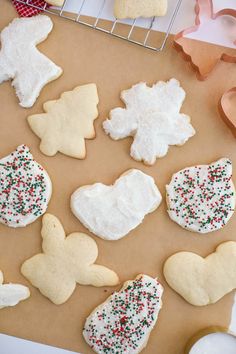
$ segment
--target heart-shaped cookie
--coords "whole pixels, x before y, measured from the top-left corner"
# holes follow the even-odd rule
[[[214,303],[221,299],[222,297],[236,288],[236,242],[230,241],[221,244],[217,247],[216,251],[205,258],[191,252],[180,252],[175,254],[168,258],[164,265],[164,275],[168,284],[189,303],[196,306],[202,306]]]

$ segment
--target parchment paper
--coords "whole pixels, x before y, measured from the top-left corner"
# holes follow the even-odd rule
[[[171,37],[165,50],[161,53],[156,53],[53,16],[54,29],[45,42],[39,45],[39,49],[64,69],[64,74],[57,80],[46,86],[32,109],[24,109],[20,107],[14,91],[9,82],[0,85],[0,155],[5,156],[15,149],[17,145],[24,143],[30,147],[35,159],[45,167],[51,177],[53,184],[53,194],[48,211],[61,219],[67,233],[78,231],[89,233],[72,214],[69,207],[70,194],[79,186],[96,182],[113,183],[118,176],[128,169],[136,167],[153,176],[164,198],[166,185],[174,172],[197,163],[208,163],[224,156],[231,158],[234,165],[234,179],[236,183],[236,143],[228,128],[219,117],[217,105],[222,93],[235,85],[236,73],[234,64],[221,63],[206,82],[199,82],[190,68],[171,46]],[[99,247],[99,256],[97,262],[113,269],[118,273],[122,282],[141,273],[157,276],[164,286],[163,307],[156,327],[143,354],[182,354],[186,343],[190,336],[202,328],[212,325],[228,326],[233,299],[233,292],[214,305],[198,308],[189,304],[167,286],[161,270],[167,257],[178,251],[186,250],[195,252],[205,256],[212,252],[219,243],[229,240],[236,240],[235,228],[236,224],[235,214],[223,230],[203,236],[186,231],[170,220],[166,212],[166,204],[164,199],[158,210],[147,216],[142,224],[120,241],[112,242],[104,241],[93,235]],[[20,267],[24,260],[41,251],[41,218],[26,228],[11,229],[0,224],[0,268],[4,274],[6,282],[17,282],[28,285],[31,291],[31,298],[12,308],[0,310],[0,332],[88,354],[93,352],[83,340],[81,333],[86,316],[99,304],[105,300],[117,288],[98,288],[78,285],[70,299],[63,305],[57,306],[41,295],[39,291],[31,286],[20,273]],[[115,142],[105,135],[100,125],[107,116],[110,109],[122,105],[119,99],[119,92],[140,81],[145,81],[151,84],[159,80],[166,80],[172,77],[178,78],[188,95],[181,111],[190,115],[197,134],[182,147],[171,147],[167,156],[159,161],[152,167],[148,167],[131,159],[129,155],[131,139]],[[87,156],[85,160],[81,161],[59,154],[51,158],[43,155],[39,149],[39,140],[29,129],[26,118],[30,114],[42,112],[42,105],[45,101],[58,98],[62,92],[88,82],[95,82],[98,87],[100,102],[99,106],[100,116],[95,122],[97,138],[86,142]],[[5,27],[17,14],[8,0],[0,0],[0,28]]]

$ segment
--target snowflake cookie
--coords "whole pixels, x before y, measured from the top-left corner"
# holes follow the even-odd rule
[[[157,280],[147,275],[139,275],[135,280],[127,281],[119,292],[115,292],[103,303],[94,310],[87,319],[84,326],[83,335],[86,341],[96,353],[101,354],[107,353],[114,354],[121,354],[130,353],[135,354],[140,353],[143,348],[146,347],[150,334],[154,327],[157,321],[159,312],[162,306],[161,298],[163,293],[163,288]]]
[[[184,114],[179,112],[185,97],[185,92],[180,86],[179,82],[175,79],[171,79],[170,81],[166,82],[161,81],[149,88],[145,83],[140,83],[121,93],[121,98],[126,105],[126,108],[115,108],[110,113],[110,119],[104,120],[103,127],[105,131],[112,139],[117,140],[132,136],[134,139],[130,152],[131,156],[138,161],[144,161],[144,163],[151,165],[155,163],[156,159],[165,156],[168,151],[169,145],[182,145],[191,137],[196,133],[190,122],[190,117]]]
[[[232,180],[232,163],[228,158],[223,158],[209,165],[200,165],[183,169],[173,175],[170,184],[166,186],[168,211],[170,218],[181,226],[191,231],[202,233],[206,233],[218,230],[225,226],[233,214],[235,207],[235,189]]]

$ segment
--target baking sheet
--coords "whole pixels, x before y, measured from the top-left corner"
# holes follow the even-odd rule
[[[187,303],[169,287],[164,280],[162,272],[163,263],[169,255],[182,250],[193,251],[205,256],[212,252],[219,243],[229,240],[236,240],[235,228],[236,224],[235,214],[223,230],[202,236],[184,230],[168,218],[165,200],[156,211],[146,217],[143,223],[126,237],[116,242],[104,241],[89,233],[72,214],[69,208],[70,195],[79,186],[99,181],[110,185],[121,174],[129,168],[138,168],[153,176],[164,198],[165,187],[174,172],[197,163],[208,163],[224,156],[232,158],[234,170],[234,180],[236,184],[236,157],[235,140],[219,116],[217,106],[222,93],[235,85],[236,69],[234,64],[221,63],[206,82],[199,82],[190,68],[171,47],[171,38],[164,52],[156,53],[62,19],[53,16],[54,29],[47,40],[38,46],[42,51],[64,69],[64,74],[57,80],[46,86],[32,109],[24,109],[19,106],[14,91],[8,81],[0,86],[1,127],[0,132],[0,155],[5,156],[23,142],[29,146],[36,160],[46,168],[53,182],[53,193],[48,211],[61,219],[67,233],[81,231],[90,234],[97,242],[99,249],[99,256],[97,262],[113,269],[118,273],[122,282],[141,273],[157,276],[164,286],[163,307],[157,325],[152,333],[144,354],[181,354],[188,338],[202,328],[212,325],[228,326],[233,300],[233,292],[214,305],[198,308]],[[78,285],[72,296],[65,304],[58,306],[53,304],[28,283],[20,273],[20,267],[24,260],[41,251],[41,218],[27,227],[14,230],[0,224],[0,268],[4,274],[6,282],[18,282],[30,286],[31,298],[14,307],[0,310],[0,332],[87,354],[93,353],[83,339],[81,334],[85,318],[95,307],[106,299],[116,288],[98,288]],[[181,111],[190,115],[197,134],[182,147],[171,147],[167,156],[159,161],[151,168],[131,159],[129,155],[131,139],[115,142],[105,135],[100,125],[107,116],[111,108],[122,105],[119,99],[119,92],[140,81],[146,81],[151,84],[159,80],[166,80],[172,77],[178,78],[188,95]],[[99,109],[99,118],[95,121],[96,139],[86,142],[87,156],[85,160],[81,161],[59,154],[51,158],[43,155],[39,150],[39,140],[29,129],[26,119],[28,115],[41,112],[43,102],[57,98],[64,91],[89,82],[97,83],[100,100]],[[17,14],[8,0],[0,0],[0,29],[6,26]]]

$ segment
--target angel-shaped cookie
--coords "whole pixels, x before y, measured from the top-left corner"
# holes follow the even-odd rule
[[[71,91],[64,92],[58,100],[49,101],[45,102],[43,107],[46,113],[36,114],[29,116],[28,119],[29,124],[34,133],[41,138],[40,150],[46,155],[51,156],[55,155],[58,151],[70,156],[81,159],[85,158],[86,154],[85,139],[91,139],[95,137],[95,132],[93,124],[98,115],[97,105],[99,101],[96,84],[88,84],[86,85],[76,87]]]
[[[43,253],[38,254],[27,260],[23,264],[21,268],[22,273],[33,285],[39,289],[41,293],[50,299],[54,303],[59,305],[65,302],[72,295],[77,283],[84,285],[92,285],[97,287],[106,286],[113,286],[119,283],[119,279],[115,272],[103,266],[94,264],[98,255],[98,249],[94,240],[86,234],[80,233],[73,233],[66,237],[63,227],[58,219],[54,216],[50,214],[45,214],[42,222],[43,224],[41,233],[43,238]]]
[[[235,53],[236,45],[236,9],[231,8],[226,8],[222,9],[215,14],[213,10],[213,0],[196,0],[195,12],[196,14],[195,25],[183,30],[175,36],[174,43],[176,49],[182,52],[184,59],[190,62],[197,75],[198,80],[205,80],[220,60],[227,62],[232,62],[236,63],[236,57]],[[219,45],[210,45],[207,41],[211,43],[217,44]],[[225,47],[222,46],[222,42],[225,43]],[[205,37],[205,43],[203,40]]]
[[[30,295],[30,293],[29,288],[20,284],[15,284],[11,283],[7,284],[3,284],[3,274],[1,270],[0,271],[0,309],[4,308],[5,307],[14,306],[20,302],[21,301],[27,299]]]
[[[103,127],[106,133],[110,135],[112,139],[117,140],[132,136],[134,140],[130,150],[130,154],[136,161],[143,161],[147,164],[151,165],[155,163],[156,159],[166,155],[170,145],[182,145],[191,137],[196,133],[190,122],[190,117],[180,112],[181,107],[185,97],[185,92],[176,79],[172,79],[167,82],[159,81],[151,87],[142,82],[133,86],[132,88],[121,92],[121,98],[124,102],[127,108],[116,108],[110,111],[110,119],[104,120]]]
[[[53,24],[50,18],[44,15],[40,15],[28,18],[15,18],[7,27],[3,29],[0,35],[1,42],[0,61],[0,83],[9,80],[13,80],[12,84],[20,101],[20,105],[23,107],[31,107],[34,103],[40,93],[41,89],[49,82],[59,77],[62,73],[62,69],[56,65],[36,48],[37,44],[45,40],[53,28]]]

